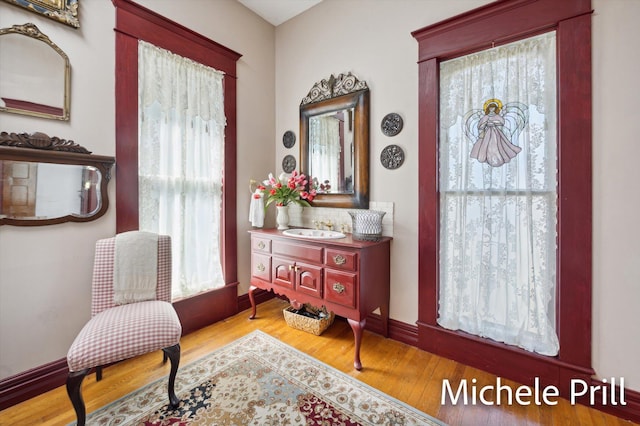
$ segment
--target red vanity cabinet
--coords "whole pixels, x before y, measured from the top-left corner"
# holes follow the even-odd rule
[[[330,311],[347,319],[354,333],[355,345],[354,367],[359,370],[362,366],[359,357],[362,334],[367,316],[377,309],[380,310],[383,335],[388,336],[389,289],[390,269],[390,237],[383,237],[380,241],[374,242],[352,240],[351,234],[342,239],[320,240],[286,236],[280,231],[274,230],[251,230],[251,285],[249,291],[249,296],[252,307],[251,319],[255,318],[256,308],[253,292],[258,288],[286,296],[294,307],[307,303],[320,307],[325,306]]]

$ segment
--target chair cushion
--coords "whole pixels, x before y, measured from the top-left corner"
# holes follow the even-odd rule
[[[94,316],[82,329],[72,344],[67,355],[67,361],[70,372],[104,365],[168,347],[178,344],[181,334],[181,324],[173,307],[170,303],[162,301],[145,301],[110,308]]]

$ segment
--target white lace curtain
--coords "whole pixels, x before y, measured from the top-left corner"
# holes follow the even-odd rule
[[[173,263],[173,299],[184,297],[225,285],[220,260],[220,231],[225,119],[224,112],[223,73],[140,40],[138,48],[139,124],[139,229],[170,235],[172,239]]]
[[[559,344],[555,329],[557,176],[556,163],[556,98],[555,33],[551,32],[514,43],[443,62],[440,68],[440,201],[441,205],[440,240],[439,324],[447,329],[460,330],[550,356],[558,354]]]
[[[321,183],[328,180],[333,190],[337,190],[339,183],[340,143],[339,136],[340,121],[337,118],[330,116],[320,116],[309,119],[310,132],[311,154],[310,163],[312,167],[310,171],[311,177],[316,177]]]

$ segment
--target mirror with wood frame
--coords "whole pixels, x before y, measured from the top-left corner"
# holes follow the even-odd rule
[[[115,161],[114,157],[93,155],[83,147],[73,142],[41,133],[14,133],[0,132],[0,225],[31,226],[38,226],[69,222],[84,222],[94,220],[105,214],[109,204],[107,186],[111,176],[111,169]]]
[[[35,24],[29,23],[22,25],[14,25],[9,28],[0,28],[0,98],[0,112],[14,113],[36,117],[67,121],[70,117],[70,76],[71,70],[69,58],[49,37],[41,32]]]
[[[369,90],[365,82],[348,73],[322,80],[316,84],[302,101],[300,108],[300,171],[309,177],[318,194],[312,202],[312,206],[325,207],[356,208],[368,208],[369,200]]]

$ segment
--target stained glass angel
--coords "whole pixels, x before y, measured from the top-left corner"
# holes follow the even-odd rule
[[[493,167],[499,167],[508,162],[521,152],[521,148],[514,143],[528,122],[528,107],[522,103],[514,102],[503,105],[499,99],[492,98],[485,102],[482,110],[473,110],[466,114],[465,121],[465,133],[474,144],[471,151],[470,156],[482,163],[486,163]]]

